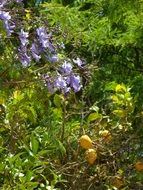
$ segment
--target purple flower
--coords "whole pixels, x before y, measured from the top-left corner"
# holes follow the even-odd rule
[[[10,20],[11,18],[10,14],[8,13],[10,12],[0,11],[0,19],[6,21]]]
[[[45,74],[41,77],[45,80],[46,84],[46,85],[48,89],[48,90],[50,93],[54,93],[55,91],[54,85],[51,78],[48,74]]]
[[[26,53],[27,52],[27,48],[28,47],[24,46],[21,45],[18,49],[18,51],[22,53]]]
[[[21,43],[24,47],[28,42],[28,39],[27,39],[29,35],[28,36],[28,32],[24,32],[22,28],[21,31],[19,34],[19,38],[21,42]]]
[[[55,81],[55,82],[54,86],[59,90],[60,90],[65,94],[69,92],[70,91],[70,87],[67,87],[67,84],[64,78],[60,75],[59,75]]]
[[[36,31],[39,38],[40,43],[41,43],[43,48],[48,48],[51,52],[52,53],[56,52],[55,51],[55,49],[51,42],[49,41],[49,37],[50,38],[52,34],[50,33],[51,34],[47,34],[46,29],[43,27],[39,27],[39,29],[38,27]]]
[[[58,58],[57,54],[55,54],[50,57],[50,61],[53,63],[58,62]]]
[[[25,53],[24,54],[20,54],[19,57],[20,61],[24,67],[25,67],[29,66],[31,61],[31,57],[29,56]]]
[[[11,34],[12,32],[13,34],[13,29],[15,28],[15,24],[13,22],[12,25],[9,21],[5,20],[7,21],[4,21],[5,28],[7,32],[7,35],[10,36]]]
[[[47,38],[47,33],[45,28],[44,27],[40,27],[36,29],[37,34],[39,37],[40,38],[44,38],[42,37]]]
[[[72,71],[72,67],[71,63],[69,63],[65,61],[61,67],[61,71],[66,74],[70,74]]]
[[[72,89],[70,87],[66,87],[61,91],[65,94],[66,94]]]
[[[24,46],[22,46],[18,49],[19,53],[18,54],[20,62],[21,62],[24,67],[25,67],[29,66],[31,61],[31,57],[29,56],[28,56],[26,47]]]
[[[68,77],[67,78],[67,83],[73,88],[75,92],[78,92],[81,88],[82,87],[80,83],[81,83],[80,78],[79,76],[71,75]]]
[[[36,31],[39,38],[40,43],[41,43],[44,48],[47,48],[49,44],[49,37],[47,33],[45,28],[43,27],[39,27],[39,29],[38,27]]]
[[[65,49],[65,46],[63,42],[62,41],[59,45],[58,43],[58,47],[62,49]]]
[[[48,90],[50,93],[54,93],[55,91],[55,89],[53,83],[51,81],[47,81],[47,84],[46,82]]]
[[[0,11],[0,19],[3,20],[5,28],[7,32],[8,36],[10,36],[13,31],[14,27],[15,29],[15,24],[11,22],[10,21],[11,17],[9,13],[10,12]]]
[[[66,82],[61,75],[59,75],[56,80],[55,83],[55,87],[59,89],[62,89],[66,87],[67,86]]]
[[[24,1],[22,0],[16,0],[17,3],[22,3]]]
[[[32,43],[31,50],[33,58],[37,61],[39,61],[41,57],[39,54],[40,54],[40,51],[37,44],[36,43]]]
[[[5,5],[7,1],[5,0],[0,0],[0,8],[4,6]]]
[[[75,58],[77,59],[73,59],[73,62],[79,66],[80,67],[82,67],[83,63],[84,64],[81,60],[80,58]]]
[[[55,53],[55,48],[51,42],[49,42],[47,47],[50,51],[51,53]]]

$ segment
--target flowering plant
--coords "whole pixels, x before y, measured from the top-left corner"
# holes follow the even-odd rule
[[[53,73],[48,74],[49,72],[41,75],[43,80],[45,80],[50,93],[54,92],[59,89],[62,93],[67,94],[72,88],[77,93],[82,87],[81,83],[81,79],[78,73],[74,73],[74,68],[76,68],[75,70],[82,68],[83,63],[79,57],[72,59],[66,57],[61,59],[57,52],[59,52],[65,48],[63,43],[60,44],[53,40],[54,36],[54,29],[51,30],[43,23],[40,27],[38,22],[34,25],[31,33],[29,29],[26,28],[24,23],[22,20],[23,17],[17,18],[17,15],[11,16],[12,11],[7,8],[9,4],[17,3],[21,11],[24,11],[23,6],[23,0],[15,0],[10,1],[2,1],[0,5],[0,19],[3,23],[8,36],[12,36],[18,41],[17,54],[16,58],[18,58],[24,68],[31,67],[36,64],[41,62],[45,59],[49,66],[48,68],[52,67],[54,69]],[[21,25],[19,26],[16,24],[21,22]],[[19,19],[19,22],[16,21]]]

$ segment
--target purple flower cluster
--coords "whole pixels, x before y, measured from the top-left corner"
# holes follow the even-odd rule
[[[31,61],[31,57],[30,57],[27,52],[27,48],[28,47],[24,46],[21,45],[18,49],[18,56],[23,66],[24,67],[25,67],[29,66]]]
[[[54,80],[54,77],[51,77],[48,75],[44,76],[44,78],[46,82],[49,92],[52,93],[56,91],[57,90],[63,91],[62,92],[63,94],[67,94],[72,89],[75,91],[73,92],[78,92],[81,88],[82,87],[81,82],[81,80],[79,76],[74,74],[73,70],[73,66],[72,65],[69,61],[65,61],[61,66],[60,69],[60,73],[59,71],[57,75]],[[52,80],[50,79],[52,78]]]
[[[36,29],[34,37],[32,40],[32,42],[31,46],[28,51],[27,50],[27,46],[29,43],[29,39],[28,41],[29,34],[23,30],[19,33],[19,39],[21,44],[19,50],[19,55],[20,61],[24,67],[29,66],[32,59],[33,58],[37,63],[41,58],[43,54],[45,57],[49,62],[54,63],[58,61],[58,57],[56,53],[55,47],[54,46],[50,41],[50,39],[52,35],[51,33],[49,34],[47,33],[45,28],[44,27],[40,27]],[[30,56],[26,55],[28,54],[26,53],[29,52]],[[31,57],[32,55],[32,58]]]
[[[23,66],[26,67],[30,65],[31,59],[30,55],[28,55],[27,46],[29,42],[28,40],[28,36],[29,36],[28,32],[24,32],[24,31],[22,28],[19,34],[19,39],[21,43],[20,47],[18,48],[18,52],[19,52],[18,56]]]
[[[67,80],[68,84],[73,88],[75,92],[78,92],[81,88],[82,87],[81,84],[80,78],[77,74],[77,76],[74,74],[72,74],[72,76],[71,74]]]
[[[53,63],[58,62],[58,57],[56,53],[56,49],[50,40],[51,40],[52,36],[52,33],[51,32],[48,34],[45,27],[40,27],[36,29],[37,37],[38,45],[42,51],[41,50],[42,54],[44,51],[45,56],[48,60],[49,61]]]
[[[2,20],[8,36],[9,36],[13,33],[15,28],[15,24],[12,20],[9,12],[7,12],[3,10],[1,9],[3,9],[5,5],[9,3],[9,1],[5,0],[0,0],[0,20]],[[24,0],[12,0],[15,1],[18,3],[20,3]],[[10,2],[12,2],[11,0]]]
[[[49,63],[55,63],[54,66],[54,70],[50,75],[44,75],[44,79],[46,82],[49,92],[53,93],[54,92],[58,90],[62,92],[64,94],[66,94],[72,90],[74,90],[74,92],[78,92],[81,88],[81,80],[79,76],[75,74],[73,70],[74,68],[74,62],[80,69],[84,63],[78,58],[72,60],[68,59],[64,61],[64,62],[58,58],[57,50],[62,49],[66,48],[65,47],[63,43],[59,44],[58,41],[55,45],[53,42],[53,29],[52,32],[47,32],[47,31],[46,27],[42,26],[39,27],[34,30],[33,31],[32,35],[21,26],[23,28],[18,32],[16,32],[18,36],[18,39],[20,44],[18,48],[18,57],[23,67],[27,67],[31,65],[32,60],[39,62],[42,57],[45,57]],[[10,2],[14,1],[18,3],[22,3],[22,0],[13,0],[9,1],[5,0],[0,0],[0,20],[2,20],[4,24],[8,36],[12,34],[14,32],[15,24],[12,20],[12,16],[11,18],[10,12],[5,11],[4,6],[5,5]]]
[[[61,67],[61,69],[62,73],[70,75],[68,74],[71,74],[73,66],[72,68],[72,66],[70,62],[65,61]]]
[[[22,28],[21,31],[19,34],[19,38],[21,42],[22,46],[26,46],[28,43],[28,36],[29,36],[28,32],[24,32]]]
[[[49,39],[51,35],[51,34],[48,35],[45,28],[44,27],[40,27],[36,29],[37,34],[39,38],[39,42],[40,42],[43,48],[49,48],[50,50],[50,44]],[[52,49],[51,50],[52,52]]]
[[[11,21],[11,17],[9,13],[10,12],[2,11],[0,9],[0,20],[2,20],[4,24],[4,26],[7,32],[7,35],[10,36],[13,31],[13,30],[15,27],[15,26],[14,22]],[[3,5],[5,4],[1,4],[1,6]]]

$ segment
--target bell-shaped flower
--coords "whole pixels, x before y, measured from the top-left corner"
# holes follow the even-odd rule
[[[7,21],[11,19],[11,17],[9,13],[10,12],[0,11],[0,19],[6,21],[7,19]]]
[[[80,77],[78,76],[76,76],[73,74],[67,77],[67,83],[72,87],[75,92],[78,92],[81,88],[82,87]]]
[[[77,57],[76,59],[73,59],[73,61],[77,66],[82,67],[83,63],[84,64],[81,59]]]
[[[61,69],[61,70],[64,74],[69,75],[72,71],[72,67],[71,63],[70,63],[66,61],[62,64]]]
[[[35,60],[38,61],[39,61],[41,57],[40,54],[40,49],[39,49],[37,44],[36,43],[32,43],[31,50],[32,55]]]
[[[69,92],[70,91],[70,87],[68,87],[65,79],[60,75],[56,78],[54,85],[56,89],[57,88],[59,90],[60,90],[65,94]]]
[[[46,85],[48,89],[48,90],[50,93],[54,93],[55,92],[55,88],[54,85],[53,80],[48,74],[44,74],[43,76],[42,74],[42,79],[44,79],[46,83]]]
[[[58,62],[59,59],[58,58],[57,54],[54,54],[48,59],[52,62],[50,63],[54,63]]]
[[[10,22],[6,20],[5,22],[4,20],[4,25],[8,36],[12,35],[10,34],[14,32],[15,24],[11,22],[10,24]]]
[[[56,79],[55,81],[55,85],[54,86],[58,89],[62,89],[66,87],[67,86],[66,82],[60,74]]]
[[[23,67],[25,67],[29,66],[31,61],[31,57],[26,54],[28,53],[23,53],[25,54],[20,54],[19,57],[21,64],[22,62]]]
[[[49,38],[45,28],[44,27],[40,27],[36,29],[37,34],[39,38],[40,43],[41,43],[44,48],[47,48],[49,43]]]
[[[21,31],[19,34],[19,38],[20,40],[22,45],[24,46],[28,43],[28,39],[27,39],[29,35],[28,32],[24,32],[24,30],[22,28]]]
[[[42,45],[43,48],[48,48],[51,53],[55,53],[55,48],[51,42],[49,41],[51,40],[49,40],[52,34],[50,33],[51,34],[47,34],[47,32],[45,28],[43,27],[39,27],[39,29],[38,27],[36,31],[39,39],[39,41]]]
[[[25,46],[21,46],[18,50],[19,51],[18,54],[19,59],[23,66],[24,67],[25,67],[29,66],[31,61],[31,57],[27,54],[27,50]]]

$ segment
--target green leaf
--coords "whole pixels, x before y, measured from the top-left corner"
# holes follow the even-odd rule
[[[26,181],[29,182],[30,182],[33,176],[33,171],[29,170],[28,170],[26,174]]]
[[[0,165],[0,173],[6,172],[5,171],[5,164],[1,162]]]
[[[88,120],[87,118],[88,122],[95,121],[97,119],[101,119],[102,117],[102,115],[98,113],[92,113],[88,116]]]
[[[62,110],[61,108],[55,108],[51,111],[53,111],[53,116],[55,120],[57,119],[61,119],[62,117],[62,113],[63,115]]]
[[[123,84],[118,84],[115,89],[116,92],[126,92],[126,90],[127,90],[125,85]]]
[[[119,117],[124,118],[126,115],[126,111],[125,110],[117,109],[119,110],[114,110],[113,113],[114,114],[118,116]]]
[[[66,154],[66,150],[62,142],[58,140],[56,141],[58,149],[62,155],[62,156]]]
[[[32,132],[30,144],[30,147],[31,149],[34,154],[36,154],[38,152],[39,146],[39,142],[36,138]]]
[[[54,99],[54,103],[56,107],[61,107],[62,103],[64,100],[62,95],[55,94]]]
[[[37,187],[39,184],[39,182],[28,182],[24,185],[27,187],[26,189],[32,190],[36,188],[37,188]]]
[[[94,106],[90,107],[90,110],[93,111],[98,112],[99,111],[99,107],[96,105],[92,105]]]
[[[117,85],[118,84],[114,81],[112,82],[110,82],[105,85],[105,90],[108,91],[114,91]]]

